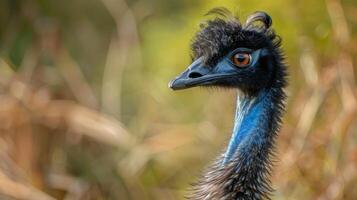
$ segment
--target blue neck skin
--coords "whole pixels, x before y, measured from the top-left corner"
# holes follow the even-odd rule
[[[264,134],[267,134],[266,125],[268,121],[267,116],[269,116],[268,111],[269,113],[270,96],[268,90],[262,90],[255,96],[249,96],[238,94],[237,99],[236,112],[235,116],[233,132],[227,149],[224,156],[223,163],[221,164],[225,165],[232,160],[235,156],[237,152],[244,150],[244,147],[249,146],[250,143],[258,142],[254,139],[264,138]]]

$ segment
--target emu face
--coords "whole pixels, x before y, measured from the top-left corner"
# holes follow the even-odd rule
[[[211,13],[222,15],[228,19],[216,18],[201,25],[201,29],[196,35],[191,45],[193,56],[193,62],[184,72],[169,83],[169,87],[175,90],[184,89],[197,86],[217,86],[238,88],[246,92],[254,92],[271,85],[277,71],[275,66],[280,66],[279,60],[281,60],[278,48],[280,40],[269,28],[271,25],[271,19],[265,12],[257,12],[248,17],[246,24],[242,25],[237,18],[225,15],[225,10],[219,9]]]

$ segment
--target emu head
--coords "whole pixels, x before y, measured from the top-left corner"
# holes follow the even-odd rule
[[[210,11],[208,14],[215,14],[216,17],[201,24],[201,28],[193,40],[191,45],[193,62],[185,71],[169,83],[169,87],[175,90],[184,89],[197,86],[217,86],[237,88],[245,92],[251,93],[280,82],[283,84],[283,79],[280,80],[279,73],[283,73],[281,68],[283,59],[280,52],[280,39],[271,28],[272,21],[269,15],[264,12],[256,12],[248,17],[245,24],[241,24],[238,19],[232,15],[229,11],[223,8],[217,8]]]

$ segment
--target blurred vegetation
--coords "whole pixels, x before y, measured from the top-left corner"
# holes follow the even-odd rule
[[[282,37],[290,74],[289,99],[283,127],[278,142],[278,161],[274,170],[273,181],[276,191],[273,199],[357,199],[357,114],[356,91],[357,33],[357,2],[353,0],[276,0],[272,1],[252,0],[85,0],[59,1],[37,0],[1,0],[0,8],[0,199],[73,199],[148,199],[183,199],[185,190],[200,172],[224,147],[231,133],[235,98],[235,91],[225,90],[216,91],[195,89],[174,93],[167,88],[168,81],[184,69],[190,62],[189,44],[206,12],[213,7],[223,6],[235,11],[242,20],[253,11],[263,10],[271,14],[274,28]]]

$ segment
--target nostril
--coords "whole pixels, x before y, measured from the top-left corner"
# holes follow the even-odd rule
[[[196,78],[204,76],[203,75],[197,72],[192,72],[187,76],[190,78]]]

